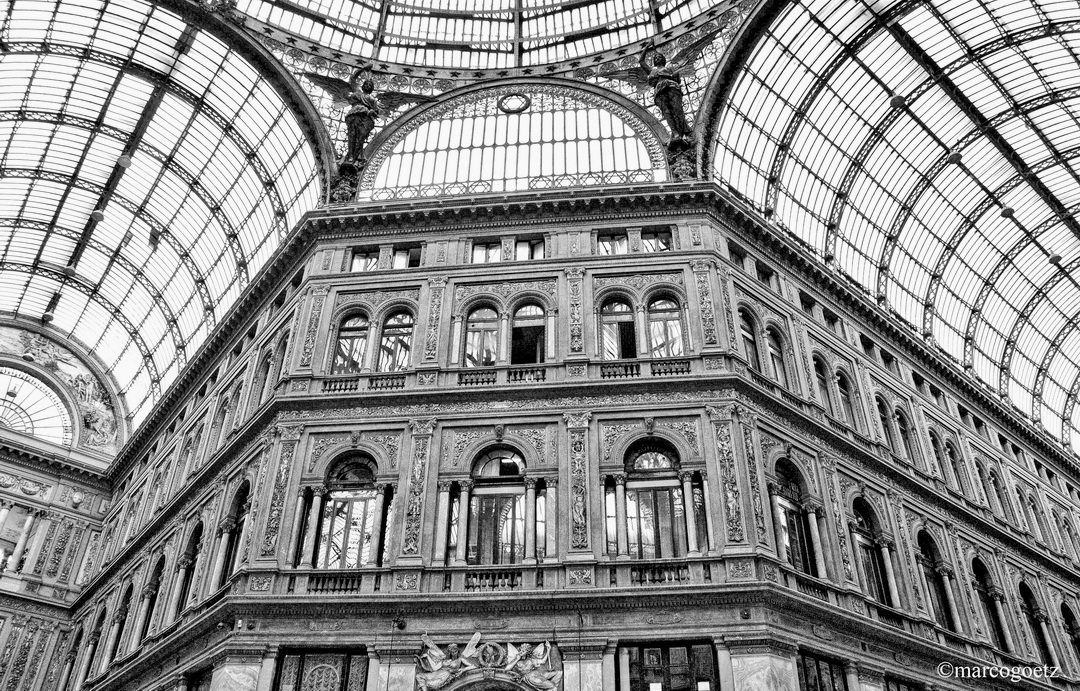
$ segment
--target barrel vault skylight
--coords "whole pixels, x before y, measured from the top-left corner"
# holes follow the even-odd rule
[[[855,0],[811,0],[784,4],[733,78],[717,135],[715,176],[813,248],[820,258],[864,287],[877,301],[969,371],[974,378],[1067,445],[1080,450],[1080,411],[1074,406],[1080,387],[1080,225],[1075,216],[1080,200],[1080,7],[1076,2],[1021,0],[934,0],[927,2]]]
[[[316,157],[297,120],[262,74],[225,42],[159,6],[140,0],[13,0],[4,5],[0,21],[0,314],[41,323],[93,351],[117,382],[135,425],[278,245],[279,240],[319,198]]]

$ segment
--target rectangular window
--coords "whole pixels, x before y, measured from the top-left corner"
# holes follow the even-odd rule
[[[718,674],[712,645],[705,643],[685,643],[666,645],[650,644],[627,647],[629,663],[629,687],[631,691],[719,691]]]
[[[604,359],[612,360],[623,359],[635,359],[637,349],[635,339],[634,325],[632,321],[627,321],[609,322],[604,323],[602,336]]]
[[[468,564],[519,564],[524,556],[525,510],[525,495],[521,494],[475,494],[470,502]]]
[[[472,263],[476,264],[497,262],[501,261],[502,251],[500,242],[489,242],[487,243],[474,243],[472,246]]]
[[[909,682],[886,676],[884,679],[885,684],[884,691],[916,691],[924,687]]]
[[[729,240],[727,244],[729,257],[732,263],[740,269],[745,270],[747,255],[746,251],[734,243]]]
[[[842,338],[844,337],[842,323],[838,315],[830,311],[826,310],[823,315],[826,325],[834,334]]]
[[[817,304],[814,299],[804,292],[800,291],[799,296],[800,307],[803,312],[809,316],[814,317],[814,308]]]
[[[533,240],[517,240],[515,246],[515,260],[520,261],[543,259],[545,255],[543,238]]]
[[[672,235],[670,231],[666,230],[662,231],[647,231],[641,233],[642,252],[656,252],[671,251],[673,248]]]
[[[371,251],[365,250],[354,250],[351,259],[350,272],[356,272],[375,271],[378,267],[379,253],[376,249]]]
[[[871,597],[878,602],[888,604],[887,587],[877,546],[866,542],[859,542],[859,552]]]
[[[392,268],[395,269],[416,268],[420,266],[421,254],[421,247],[413,247],[411,248],[395,248],[393,255]]]
[[[758,281],[763,284],[773,289],[777,289],[777,280],[776,273],[769,267],[762,263],[757,262],[755,268],[755,274]]]
[[[681,557],[686,556],[687,548],[686,523],[680,487],[668,489],[663,488],[649,489],[626,489],[628,543],[631,556],[640,559],[651,559]]]
[[[806,651],[800,651],[798,661],[799,691],[848,691],[847,683],[843,668],[843,664],[839,661],[819,656]]]
[[[626,234],[611,234],[609,235],[600,235],[597,239],[597,254],[606,256],[627,254],[628,244]]]

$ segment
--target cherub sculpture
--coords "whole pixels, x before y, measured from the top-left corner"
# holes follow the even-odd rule
[[[478,666],[476,657],[477,649],[481,636],[481,632],[476,632],[461,652],[456,644],[449,644],[445,652],[437,646],[426,633],[421,636],[423,647],[417,658],[417,672],[415,676],[418,689],[422,691],[436,691],[467,671]]]
[[[718,28],[705,33],[680,50],[669,60],[655,48],[653,41],[647,43],[639,57],[638,66],[606,73],[600,76],[627,82],[642,91],[649,87],[653,89],[653,101],[661,112],[671,132],[669,147],[683,145],[691,139],[693,132],[687,120],[683,102],[682,79],[693,74],[695,63],[707,46],[711,44],[722,29]],[[648,59],[649,53],[654,53],[650,66]]]
[[[534,647],[529,643],[522,644],[519,649],[512,644],[507,645],[508,650],[507,663],[504,670],[519,679],[524,684],[537,691],[551,691],[558,688],[563,676],[563,671],[550,670],[548,663],[551,650],[550,644],[545,642]]]
[[[347,133],[347,150],[341,162],[362,166],[364,162],[362,153],[379,117],[395,110],[408,103],[423,103],[435,101],[433,97],[394,91],[387,91],[376,94],[374,84],[369,75],[361,80],[365,72],[357,69],[348,81],[308,71],[303,74],[314,84],[328,93],[337,107],[348,108],[345,118]]]

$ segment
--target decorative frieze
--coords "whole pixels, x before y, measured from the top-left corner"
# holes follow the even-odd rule
[[[505,300],[523,292],[531,292],[543,294],[551,298],[556,297],[557,287],[555,279],[524,281],[494,283],[458,285],[455,289],[455,306],[460,305],[463,300],[478,295],[484,295],[498,299]]]
[[[690,263],[694,276],[699,303],[699,311],[703,329],[704,342],[706,346],[718,344],[718,339],[710,283],[710,277],[709,270],[713,263],[706,260],[695,260]]]
[[[312,362],[322,310],[328,291],[327,286],[317,286],[312,291],[312,299],[308,322],[302,349],[300,367],[310,367]]]
[[[567,279],[569,299],[569,324],[570,350],[571,354],[584,353],[583,318],[583,301],[582,290],[584,271],[581,267],[564,269]],[[584,376],[585,372],[583,365],[581,374],[571,374],[571,376]]]
[[[409,556],[418,555],[422,528],[423,500],[431,438],[436,422],[435,418],[411,420],[409,424],[413,434],[413,457],[406,498],[406,510],[404,536],[402,543],[402,554]]]
[[[428,319],[424,351],[424,362],[436,362],[438,354],[438,340],[440,329],[444,288],[446,284],[446,277],[432,277],[428,278],[429,286],[429,293],[427,302],[428,312]]]
[[[285,498],[293,460],[298,440],[291,439],[282,441],[279,456],[277,472],[270,503],[263,543],[260,552],[260,558],[273,557],[276,552],[284,508]]]
[[[619,287],[640,296],[643,290],[657,284],[682,285],[682,274],[675,272],[669,273],[653,273],[649,274],[639,273],[617,276],[598,276],[593,279],[594,293],[609,287]]]
[[[741,498],[732,443],[730,406],[718,407],[708,405],[707,410],[713,423],[717,452],[717,460],[720,471],[721,489],[723,493],[723,503],[725,510],[727,541],[732,542],[745,542],[744,522],[742,515]]]
[[[754,432],[753,424],[740,416],[740,427],[742,431],[743,443],[746,459],[751,496],[751,501],[754,513],[756,534],[758,543],[764,545],[768,545],[768,532],[765,519],[765,511],[759,479],[759,471],[755,453]]]
[[[569,430],[570,462],[570,506],[571,528],[571,548],[577,550],[587,550],[589,546],[588,513],[587,429],[592,412],[584,411],[581,412],[566,412],[563,416]]]

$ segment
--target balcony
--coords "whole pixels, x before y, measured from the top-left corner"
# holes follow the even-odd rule
[[[368,390],[393,390],[405,388],[406,378],[406,374],[383,374],[381,375],[371,375],[368,380]]]
[[[620,362],[616,363],[601,364],[599,367],[599,374],[602,379],[614,379],[635,378],[640,376],[641,372],[640,363],[636,362]]]

